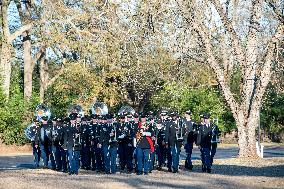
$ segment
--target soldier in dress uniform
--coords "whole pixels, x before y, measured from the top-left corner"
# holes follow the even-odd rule
[[[35,167],[39,167],[40,157],[41,154],[40,149],[39,138],[40,140],[39,136],[40,138],[40,127],[39,120],[38,122],[36,115],[33,119],[34,124],[33,125],[31,129],[31,135],[35,137],[31,140],[32,150],[33,148],[34,163]]]
[[[48,168],[48,164],[49,158],[51,161],[51,165],[54,170],[56,169],[55,165],[55,161],[54,157],[52,153],[52,148],[51,131],[51,125],[48,121],[48,117],[47,116],[43,116],[42,118],[42,122],[39,137],[40,137],[39,141],[41,153],[41,156],[43,160],[44,168]]]
[[[133,160],[134,146],[133,142],[135,135],[135,125],[136,125],[133,118],[133,115],[129,114],[127,116],[127,122],[125,123],[125,127],[124,129],[126,145],[125,148],[125,154],[126,160],[125,158],[128,173],[131,173],[133,170]]]
[[[191,114],[192,114],[190,110],[189,110],[185,112],[183,122],[185,129],[186,127],[185,144],[184,146],[186,154],[185,168],[190,170],[194,169],[193,168],[191,157],[193,148],[193,145],[196,140],[196,123],[192,120],[191,119]]]
[[[102,149],[99,144],[101,128],[102,126],[102,116],[100,115],[93,115],[92,133],[92,141],[91,143],[93,151],[92,166],[92,170],[96,170],[98,172],[102,172],[103,170],[103,156]],[[94,161],[95,159],[95,163]]]
[[[109,143],[109,147],[110,165],[110,173],[112,174],[116,174],[117,168],[116,161],[117,163],[117,156],[118,144],[117,139],[118,127],[117,122],[113,121],[113,115],[109,115],[108,120],[109,128],[110,126],[110,130],[109,137],[110,135]]]
[[[210,115],[205,113],[204,115],[203,113],[203,119],[204,121],[200,123],[198,130],[197,145],[201,146],[200,147],[202,164],[202,171],[205,172],[211,173],[211,148],[212,132],[213,126],[210,122]]]
[[[125,114],[124,114],[120,116],[120,122],[118,124],[118,148],[119,162],[121,171],[123,172],[125,171],[125,167],[127,164],[127,145],[129,141],[127,137],[126,136],[127,133],[125,133],[129,131],[128,130],[127,126],[125,122]]]
[[[151,153],[154,153],[154,145],[152,140],[152,136],[154,136],[154,131],[147,122],[146,120],[146,116],[142,114],[141,117],[141,121],[139,124],[139,126],[138,131],[136,135],[137,141],[137,147],[136,151],[137,155],[137,174],[140,175],[144,173],[146,175],[149,173],[151,164]]]
[[[60,123],[60,118],[59,121],[57,117],[53,117],[52,119],[51,132],[49,136],[50,136],[50,140],[52,141],[52,154],[55,159],[56,170],[58,171],[62,169],[62,165],[60,149],[60,144],[59,146],[60,138],[60,130],[62,129]]]
[[[72,113],[69,117],[70,117],[70,124],[67,128],[64,133],[64,149],[66,149],[68,153],[69,167],[69,175],[76,174],[78,174],[79,166],[79,162],[81,147],[81,131],[80,124],[78,124],[76,123],[77,115],[76,113]]]
[[[181,124],[179,119],[177,119],[177,116],[175,112],[174,111],[171,115],[172,119],[166,126],[165,137],[166,144],[170,149],[172,160],[172,168],[173,173],[177,173],[178,172],[179,164],[179,158],[184,135],[185,131]]]
[[[107,123],[108,115],[104,116],[103,115],[100,131],[99,143],[97,144],[98,148],[101,148],[103,153],[103,166],[104,164],[103,170],[106,174],[110,174],[110,164],[109,147],[110,135],[111,129],[110,125]]]
[[[92,133],[90,125],[88,124],[89,118],[88,116],[84,116],[82,119],[81,127],[82,137],[82,144],[81,161],[81,168],[83,169],[90,170],[91,168],[91,141],[92,137],[91,135]]]
[[[156,154],[158,158],[158,165],[157,170],[162,170],[162,167],[165,163],[165,157],[166,152],[165,141],[165,128],[163,124],[161,119],[160,118],[157,122],[155,133],[156,133],[155,148]]]

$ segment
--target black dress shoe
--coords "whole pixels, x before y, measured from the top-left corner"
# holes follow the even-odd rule
[[[142,172],[137,172],[137,175],[142,175]]]
[[[172,169],[170,168],[168,168],[168,172],[172,172]]]
[[[206,168],[203,164],[202,166],[202,171],[205,172],[206,172]]]
[[[178,170],[173,170],[173,173],[178,173]]]
[[[211,173],[211,168],[207,168],[207,173]]]

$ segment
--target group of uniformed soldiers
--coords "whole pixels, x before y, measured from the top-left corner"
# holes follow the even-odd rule
[[[40,122],[35,118],[32,130],[35,136],[32,142],[35,166],[39,167],[40,158],[42,159],[44,168],[48,168],[48,162],[50,161],[52,170],[62,171],[70,174],[78,174],[79,168],[89,170],[110,174],[116,174],[118,165],[121,172],[143,174],[148,175],[153,169],[162,170],[162,167],[166,166],[169,172],[177,173],[179,169],[179,159],[182,146],[184,146],[186,154],[185,168],[191,170],[193,167],[191,157],[194,143],[200,147],[202,164],[202,171],[210,173],[217,146],[219,131],[218,126],[210,121],[210,115],[205,113],[200,116],[200,122],[197,123],[191,120],[191,111],[186,111],[183,117],[177,115],[176,113],[160,112],[159,116],[154,116],[151,112],[147,116],[143,114],[126,114],[115,116],[111,114],[103,115],[99,115],[81,116],[77,113],[73,113],[64,118],[52,118],[48,120],[48,116],[43,116]]]

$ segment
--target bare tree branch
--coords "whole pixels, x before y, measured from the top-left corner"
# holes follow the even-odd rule
[[[20,28],[15,32],[8,37],[8,42],[10,43],[14,40],[19,36],[23,34],[22,33],[26,31],[31,29],[33,25],[34,24],[28,24],[26,25],[25,25]]]

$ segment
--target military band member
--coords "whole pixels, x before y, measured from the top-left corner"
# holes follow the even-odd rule
[[[192,170],[193,167],[191,157],[192,155],[193,145],[196,140],[196,125],[194,121],[192,120],[191,119],[191,114],[192,114],[190,110],[189,110],[185,112],[184,117],[183,123],[186,129],[185,144],[184,146],[186,154],[185,168],[191,170]]]
[[[69,175],[76,174],[78,174],[79,164],[79,160],[81,147],[80,124],[77,124],[76,122],[77,114],[74,113],[69,116],[70,118],[70,124],[68,124],[66,129],[64,131],[64,149],[67,150],[68,155],[69,167]]]
[[[119,162],[121,171],[123,172],[125,171],[125,167],[127,166],[129,162],[127,162],[127,148],[128,142],[129,142],[127,137],[126,136],[127,133],[125,133],[129,131],[128,130],[127,126],[125,122],[125,115],[121,115],[120,118],[120,122],[118,124],[118,148]],[[130,165],[129,167],[126,168],[130,168]]]
[[[151,153],[155,152],[154,151],[154,145],[151,137],[153,136],[154,132],[150,126],[151,125],[148,125],[146,121],[146,118],[143,114],[141,117],[141,121],[139,124],[139,129],[137,133],[137,165],[138,163],[137,170],[137,174],[140,175],[144,173],[146,175],[149,173],[151,164]]]
[[[52,153],[52,147],[51,132],[51,126],[49,122],[48,124],[48,118],[47,116],[43,116],[42,118],[42,122],[39,137],[40,135],[39,145],[40,143],[41,156],[43,160],[44,168],[48,168],[48,164],[49,158],[51,161],[51,165],[54,170],[56,170],[54,157]]]
[[[212,130],[211,145],[211,155],[210,153],[211,167],[213,163],[213,159],[216,153],[217,147],[218,142],[219,144],[219,136],[221,135],[221,131],[219,129],[218,125],[216,123],[210,122],[210,118],[204,121],[211,125],[212,125]]]
[[[61,160],[62,168],[62,172],[67,173],[69,168],[68,156],[68,152],[64,145],[64,136],[65,138],[64,134],[65,134],[67,129],[69,128],[70,119],[69,117],[65,117],[61,119],[63,120],[61,121],[63,121],[61,129],[59,131],[60,140],[59,141],[59,145]]]
[[[38,119],[37,121],[37,117],[34,117],[33,120],[34,124],[31,129],[31,133],[34,137],[31,142],[32,146],[34,159],[34,163],[35,167],[39,167],[40,157],[41,154],[40,150],[40,146],[39,139],[40,135],[39,137],[40,133],[40,125]]]
[[[166,145],[165,147],[165,128],[163,124],[162,125],[162,120],[158,120],[157,122],[156,129],[156,135],[155,146],[156,154],[158,158],[158,165],[157,170],[162,170],[162,167],[165,163]]]
[[[172,160],[172,169],[173,173],[177,173],[178,172],[179,164],[179,158],[184,135],[185,131],[181,124],[179,119],[177,117],[176,113],[172,113],[171,116],[172,116],[172,120],[167,124],[165,134],[165,138],[166,144],[170,149]]]
[[[91,146],[92,154],[92,170],[94,171],[101,172],[103,169],[103,164],[102,149],[100,148],[99,147],[100,130],[101,126],[101,119],[102,117],[98,115],[92,115],[92,122],[91,126],[92,132],[91,136],[92,136]]]
[[[200,145],[201,156],[202,164],[202,171],[205,172],[211,173],[211,148],[212,132],[213,126],[210,122],[210,115],[208,114],[203,114],[203,120],[200,124],[199,126],[198,133],[197,144]]]
[[[116,161],[117,163],[117,155],[118,145],[117,138],[118,128],[117,123],[113,121],[113,115],[109,115],[108,120],[109,128],[110,126],[110,130],[109,137],[110,135],[109,143],[109,147],[110,165],[110,173],[112,174],[116,174],[117,168]]]
[[[91,141],[92,137],[91,135],[92,133],[91,128],[88,123],[89,119],[89,117],[88,116],[84,116],[82,119],[81,127],[82,135],[82,145],[81,158],[82,166],[81,164],[82,169],[90,170],[91,168]]]
[[[50,139],[52,142],[52,154],[55,160],[55,166],[56,170],[60,170],[62,169],[62,165],[60,149],[60,144],[59,146],[60,138],[60,129],[61,131],[60,118],[59,121],[57,117],[53,117],[52,120],[51,130]]]

